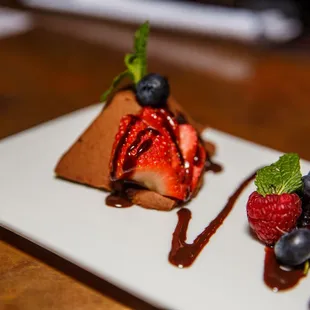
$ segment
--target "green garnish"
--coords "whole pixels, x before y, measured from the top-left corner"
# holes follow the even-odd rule
[[[135,33],[134,40],[134,53],[126,54],[124,60],[127,69],[114,78],[112,83],[109,89],[104,92],[100,99],[103,103],[107,98],[119,84],[123,78],[127,77],[133,81],[135,85],[146,75],[147,71],[147,56],[146,52],[150,26],[149,27],[149,22],[144,22]]]
[[[277,162],[271,165],[258,170],[256,177],[255,184],[257,187],[257,192],[263,196],[270,194],[277,194],[290,193],[295,192],[301,189],[303,185],[302,180],[302,175],[300,169],[299,155],[292,153],[282,155]]]
[[[106,101],[107,97],[112,93],[115,88],[116,88],[123,78],[128,77],[130,78],[130,75],[127,69],[126,71],[125,71],[121,73],[113,79],[112,83],[109,89],[104,92],[100,99],[101,103],[102,102]]]

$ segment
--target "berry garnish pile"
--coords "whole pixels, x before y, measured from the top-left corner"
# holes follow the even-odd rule
[[[303,184],[302,203],[302,214],[298,222],[298,226],[310,229],[310,172],[305,176],[303,178]]]
[[[285,154],[275,163],[261,169],[257,172],[255,183],[257,190],[250,195],[247,205],[247,213],[249,224],[259,239],[267,245],[272,245],[281,237],[283,233],[288,232],[296,227],[298,219],[302,212],[300,197],[295,193],[302,189],[302,176],[300,170],[299,157],[295,154]]]
[[[300,169],[300,160],[297,154],[292,153],[281,156],[277,162],[271,165],[258,170],[255,181],[256,191],[251,194],[247,203],[247,214],[250,227],[257,236],[265,245],[274,247],[274,251],[279,264],[290,267],[296,267],[305,264],[305,270],[309,269],[310,249],[310,232],[309,228],[310,210],[310,175],[302,177]]]

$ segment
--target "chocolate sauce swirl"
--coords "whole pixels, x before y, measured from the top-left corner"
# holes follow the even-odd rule
[[[264,273],[264,280],[265,284],[275,292],[286,290],[290,289],[297,285],[301,278],[305,277],[305,275],[302,268],[296,268],[289,270],[283,269],[277,261],[273,248],[266,247],[265,250]]]
[[[207,171],[211,171],[215,173],[219,173],[222,172],[223,168],[221,165],[214,162],[209,158],[208,158],[205,164],[205,170]]]
[[[197,236],[193,243],[191,244],[186,243],[188,226],[191,218],[191,211],[185,208],[179,210],[177,214],[178,214],[178,222],[173,235],[171,250],[169,254],[169,259],[170,263],[181,268],[185,267],[189,267],[195,260],[204,247],[206,246],[210,239],[215,233],[222,224],[233,208],[236,201],[248,184],[255,178],[256,172],[240,183],[240,185],[230,198],[224,207],[218,215],[204,230],[201,234]]]

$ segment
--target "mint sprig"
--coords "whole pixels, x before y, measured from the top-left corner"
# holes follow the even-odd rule
[[[100,99],[103,103],[107,98],[119,84],[123,78],[128,77],[136,84],[142,79],[147,72],[147,43],[150,29],[149,22],[144,22],[135,33],[134,40],[134,53],[126,54],[124,59],[125,65],[127,69],[114,78],[110,87],[103,94]]]
[[[123,78],[128,77],[130,76],[128,71],[127,70],[121,73],[113,79],[111,86],[107,89],[101,97],[100,100],[102,102],[104,102],[107,98],[119,84]]]
[[[277,194],[290,193],[295,192],[301,189],[303,185],[302,180],[302,175],[300,169],[300,160],[298,155],[294,153],[289,153],[280,157],[278,161],[275,163],[258,170],[256,177],[255,184],[257,187],[257,192],[263,196],[270,194]]]
[[[134,45],[134,53],[128,54],[126,55],[124,60],[127,67],[129,72],[131,72],[134,83],[137,84],[140,80],[147,72],[147,42],[149,34],[149,22],[144,22],[146,23],[142,24],[135,34]]]

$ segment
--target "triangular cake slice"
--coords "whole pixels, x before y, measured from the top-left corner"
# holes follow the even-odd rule
[[[98,116],[86,130],[60,159],[55,169],[55,172],[57,176],[71,181],[84,184],[93,187],[109,191],[111,190],[110,175],[110,158],[115,137],[118,131],[121,118],[126,115],[131,114],[138,114],[142,108],[137,102],[134,93],[130,90],[121,90],[114,95],[110,102],[106,105]],[[128,195],[133,202],[147,208],[163,210],[170,210],[176,205],[176,201],[149,190],[130,189]],[[186,121],[192,125],[199,133],[202,131],[203,127],[194,121],[171,96],[168,100],[168,109],[181,121]]]

